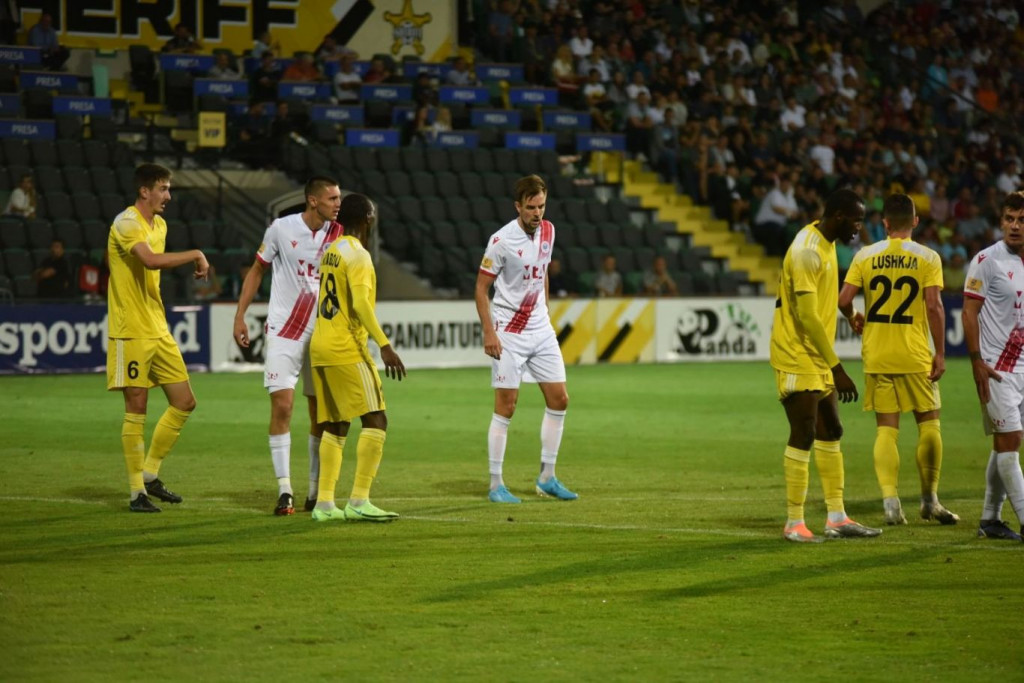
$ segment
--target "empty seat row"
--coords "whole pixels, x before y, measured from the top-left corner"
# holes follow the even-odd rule
[[[0,142],[0,166],[82,166],[95,167],[132,165],[133,160],[131,150],[124,143],[94,139],[25,140],[17,138],[2,138]]]

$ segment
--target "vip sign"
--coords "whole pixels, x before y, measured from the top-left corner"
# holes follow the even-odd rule
[[[420,0],[198,0],[21,0],[21,25],[34,26],[43,11],[51,12],[60,42],[69,47],[119,49],[142,43],[157,51],[173,36],[175,24],[181,23],[189,27],[206,54],[217,48],[228,48],[237,54],[252,49],[255,37],[269,29],[283,56],[290,57],[297,51],[314,51],[326,35],[332,35],[339,44],[347,45],[366,58],[383,51],[386,44],[393,55],[414,54],[428,61],[442,61],[450,55],[454,39],[455,9],[453,1],[428,2]]]

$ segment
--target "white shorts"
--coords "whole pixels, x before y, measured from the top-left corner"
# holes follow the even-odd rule
[[[518,389],[522,381],[544,383],[557,383],[566,381],[564,360],[553,327],[542,331],[530,334],[515,334],[498,331],[497,335],[502,347],[501,358],[497,360],[492,360],[492,388]]]
[[[310,366],[309,349],[310,340],[301,341],[272,336],[267,336],[264,384],[270,394],[285,389],[295,389],[300,373],[303,381],[303,395],[314,398],[315,394]]]
[[[1024,374],[1018,373],[1001,373],[1002,381],[989,380],[990,399],[983,409],[985,432],[988,436],[994,433],[1010,433],[1022,430],[1022,422],[1024,422]]]

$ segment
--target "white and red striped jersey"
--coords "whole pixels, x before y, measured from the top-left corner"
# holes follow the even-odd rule
[[[516,334],[535,332],[551,326],[546,299],[545,283],[548,266],[551,260],[554,245],[555,231],[552,223],[544,219],[533,235],[528,234],[515,219],[504,226],[490,237],[479,271],[495,278],[495,292],[492,302],[492,318],[497,330]]]
[[[315,312],[319,290],[319,263],[324,250],[344,232],[341,224],[329,220],[314,232],[303,221],[301,214],[292,214],[275,220],[268,227],[256,256],[264,266],[272,267],[272,283],[265,334],[304,341],[310,338],[316,317]]]
[[[977,253],[972,260],[967,273],[964,293],[965,297],[984,300],[979,316],[980,334],[980,352],[983,360],[998,372],[1024,373],[1024,362],[1020,362],[1024,342],[1024,262],[1020,254],[1013,252],[1003,240]]]

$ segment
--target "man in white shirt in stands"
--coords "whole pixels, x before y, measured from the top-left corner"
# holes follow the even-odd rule
[[[335,96],[338,103],[350,103],[359,101],[359,89],[362,83],[362,79],[359,73],[353,68],[353,57],[349,54],[342,54],[339,60],[339,69],[333,80]]]
[[[754,232],[755,238],[764,246],[769,255],[783,255],[787,247],[787,225],[799,217],[799,207],[796,200],[792,180],[788,173],[783,173],[778,179],[778,185],[766,194],[755,217]]]
[[[310,459],[309,492],[304,509],[312,510],[316,503],[319,474],[319,447],[323,428],[317,422],[317,405],[310,366],[309,345],[315,321],[319,289],[319,265],[322,254],[343,232],[343,228],[336,220],[341,204],[341,193],[336,180],[317,176],[308,180],[305,187],[306,206],[303,212],[278,218],[268,227],[254,261],[242,285],[235,317],[233,335],[240,347],[248,348],[251,342],[245,313],[259,288],[266,270],[273,269],[270,299],[264,330],[266,343],[264,384],[271,399],[271,416],[268,441],[278,486],[278,498],[273,514],[280,516],[294,515],[293,491],[290,480],[291,418],[297,381],[301,374],[310,417],[308,451]]]

